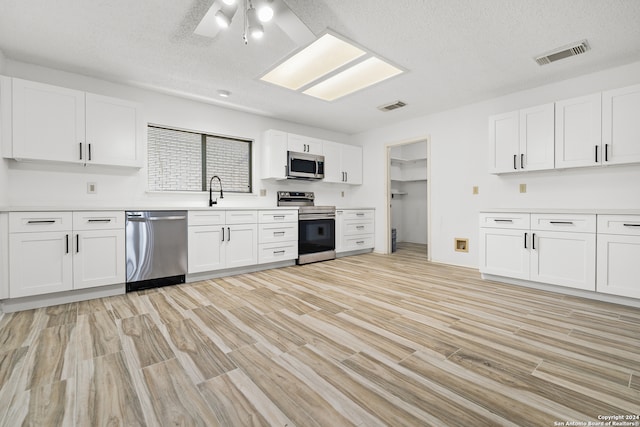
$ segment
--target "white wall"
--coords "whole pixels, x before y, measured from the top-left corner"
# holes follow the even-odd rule
[[[227,192],[220,206],[275,206],[276,200],[275,192],[279,190],[305,191],[316,191],[317,204],[332,204],[348,207],[352,187],[342,184],[327,184],[295,181],[273,182],[260,180],[261,135],[266,129],[273,128],[339,142],[349,142],[347,135],[248,113],[198,101],[177,97],[88,77],[15,61],[7,60],[4,72],[7,75],[135,101],[142,104],[146,122],[180,128],[251,139],[255,141],[253,148],[253,195],[233,195]],[[80,206],[130,207],[159,206],[205,206],[209,196],[204,193],[191,194],[187,193],[160,194],[147,192],[147,167],[137,170],[118,170],[70,165],[45,165],[38,163],[22,163],[11,160],[8,164],[8,189],[2,178],[5,165],[0,166],[0,190],[5,185],[6,201],[12,206],[75,207]],[[97,194],[86,194],[87,182],[97,183]],[[266,197],[259,197],[260,189],[267,189]],[[146,133],[144,150],[146,154]],[[340,197],[343,190],[346,197]]]
[[[364,148],[364,184],[354,192],[354,202],[373,204],[376,208],[376,252],[386,252],[385,172],[387,145],[431,135],[431,255],[432,261],[476,267],[478,260],[478,212],[484,208],[601,208],[640,209],[640,165],[599,167],[559,171],[544,171],[502,176],[488,174],[488,115],[500,113],[609,89],[640,83],[640,62],[631,64],[458,108],[417,118],[390,126],[365,132],[354,136],[354,140]],[[470,253],[454,252],[455,237],[470,239]],[[518,183],[527,183],[527,193],[519,194]],[[479,185],[479,195],[472,195],[472,188]]]

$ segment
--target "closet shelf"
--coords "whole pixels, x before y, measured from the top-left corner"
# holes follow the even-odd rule
[[[395,157],[391,157],[391,164],[403,165],[404,164],[413,164],[427,161],[427,157],[423,158],[406,159]]]

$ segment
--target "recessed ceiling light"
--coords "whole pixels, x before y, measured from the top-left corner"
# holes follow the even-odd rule
[[[218,96],[225,98],[227,98],[232,94],[227,90],[218,90],[217,92]]]
[[[308,46],[285,61],[269,72],[262,76],[261,80],[293,90],[297,90],[353,61],[367,53],[365,51],[331,34],[325,34]]]
[[[376,57],[371,57],[307,89],[303,93],[328,101],[332,101],[339,98],[377,83],[404,72],[402,70]]]

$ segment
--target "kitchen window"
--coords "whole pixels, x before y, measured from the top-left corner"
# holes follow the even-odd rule
[[[153,125],[148,125],[148,182],[150,191],[208,191],[210,177],[217,174],[221,179],[225,192],[252,193],[251,180],[251,153],[252,145],[250,140],[212,135],[197,132],[171,129]]]

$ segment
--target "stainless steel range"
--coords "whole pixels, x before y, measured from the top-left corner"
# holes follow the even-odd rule
[[[326,260],[335,259],[336,255],[335,250],[335,206],[315,206],[315,196],[313,192],[294,192],[280,191],[277,195],[278,206],[295,206],[299,207],[298,254],[297,264],[303,264]]]

